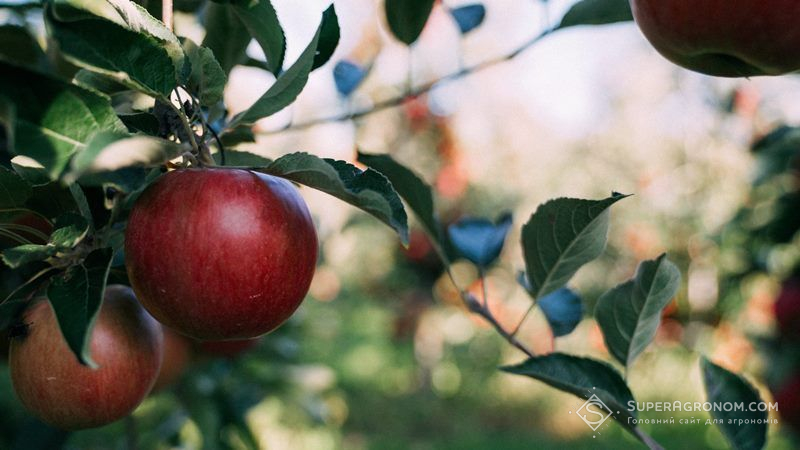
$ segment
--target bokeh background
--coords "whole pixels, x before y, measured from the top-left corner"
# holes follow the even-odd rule
[[[794,76],[745,80],[714,79],[679,69],[655,53],[632,23],[569,29],[554,34],[511,59],[457,79],[440,82],[429,92],[353,120],[337,120],[474,64],[505,55],[561,18],[572,0],[529,1],[485,0],[486,18],[480,27],[463,36],[447,10],[471,1],[439,2],[419,41],[410,50],[387,34],[380,3],[372,0],[336,0],[343,40],[330,63],[313,74],[296,104],[256,125],[257,141],[238,148],[270,157],[297,150],[352,161],[357,152],[388,153],[415,170],[436,189],[439,213],[448,222],[464,216],[496,217],[504,211],[513,211],[514,225],[498,266],[488,274],[489,303],[501,322],[512,328],[531,303],[514,278],[523,266],[518,230],[539,203],[555,197],[605,198],[612,190],[635,195],[613,207],[609,247],[603,257],[581,270],[571,286],[584,298],[588,314],[572,335],[554,340],[543,316],[537,310],[524,324],[519,337],[538,352],[563,351],[607,359],[602,337],[590,313],[599,294],[632,276],[639,261],[667,252],[683,273],[683,287],[665,315],[655,342],[636,363],[628,378],[639,401],[704,401],[697,356],[702,354],[753,381],[767,400],[793,377],[795,347],[778,336],[773,304],[800,261],[800,240],[790,222],[782,240],[764,238],[764,224],[800,215],[796,202],[780,212],[776,202],[798,189],[789,171],[757,178],[763,162],[751,147],[780,126],[800,121],[800,81]],[[390,230],[366,215],[330,197],[303,189],[321,236],[321,260],[307,300],[292,320],[238,359],[197,358],[180,382],[151,396],[129,421],[69,436],[67,449],[125,448],[134,434],[143,448],[422,449],[637,448],[639,444],[612,423],[596,435],[573,414],[582,401],[534,381],[498,372],[497,366],[522,360],[522,355],[466,311],[420,230],[412,231],[411,247],[404,250]],[[701,423],[642,426],[668,448],[726,448],[726,443],[704,413],[647,413],[642,418],[702,418]],[[328,1],[273,0],[287,33],[287,61],[293,61],[309,40]],[[239,66],[232,71],[225,101],[232,113],[245,109],[275,81],[261,69]],[[30,425],[11,391],[7,367],[0,363],[0,448],[10,447]],[[334,66],[343,59],[369,71],[353,95],[344,98],[335,88]],[[791,426],[785,420],[770,429],[769,449],[793,449]],[[176,32],[201,41],[203,30],[194,14],[177,14]],[[477,271],[466,262],[456,262],[453,272],[463,285],[476,287]],[[255,44],[248,51],[253,59],[263,58]]]

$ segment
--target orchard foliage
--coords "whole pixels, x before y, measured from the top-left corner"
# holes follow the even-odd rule
[[[494,265],[504,246],[514,222],[509,214],[493,218],[465,218],[448,226],[439,219],[433,192],[420,176],[388,155],[358,153],[358,161],[333,160],[298,151],[272,160],[236,149],[238,144],[254,141],[253,124],[292,105],[314,71],[330,61],[341,35],[334,4],[320,14],[317,29],[296,60],[286,61],[286,37],[270,0],[186,1],[206,29],[201,43],[176,34],[159,19],[159,2],[116,0],[0,1],[0,9],[15,19],[0,27],[0,211],[0,233],[3,239],[3,284],[11,287],[0,303],[0,328],[16,325],[27,302],[44,295],[51,303],[67,345],[82,364],[93,365],[90,339],[107,283],[127,281],[123,246],[127,217],[141,194],[169,170],[181,167],[237,167],[272,175],[323,192],[360,209],[392,228],[404,244],[409,240],[408,210],[425,232],[446,267],[463,257],[483,273]],[[594,312],[616,364],[562,353],[537,355],[493,317],[484,294],[481,299],[458,285],[466,308],[489,322],[497,332],[524,354],[525,360],[501,370],[533,379],[585,399],[597,393],[623,427],[651,448],[660,447],[635,424],[636,413],[625,406],[635,398],[620,369],[634,370],[632,363],[653,340],[662,312],[681,286],[679,270],[664,255],[642,263],[635,277],[602,295]],[[627,196],[614,192],[606,198],[593,200],[561,198],[542,204],[521,226],[521,246],[525,264],[518,280],[531,297],[531,309],[540,306],[557,338],[570,334],[585,313],[581,296],[568,285],[582,267],[600,256],[606,248],[611,212]],[[232,68],[245,63],[273,74],[276,80],[248,109],[233,116],[226,110],[222,95]],[[434,0],[385,0],[385,22],[396,40],[414,46],[434,6]],[[626,0],[581,0],[556,25],[535,38],[529,45],[560,29],[632,20]],[[756,395],[739,377],[704,361],[703,375],[713,400],[750,401]],[[357,61],[333,61],[335,87],[344,98],[357,90],[370,71]],[[476,30],[491,11],[476,3],[449,10],[463,35]],[[744,442],[764,443],[765,428],[723,431],[736,448]],[[203,426],[203,395],[184,396]],[[252,60],[245,51],[252,39],[260,46],[266,60]],[[22,217],[32,217],[43,224],[42,228],[17,222]],[[241,414],[229,419],[242,427]]]

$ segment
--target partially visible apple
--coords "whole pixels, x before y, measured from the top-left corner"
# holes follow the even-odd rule
[[[163,329],[164,335],[163,358],[159,373],[154,385],[152,391],[156,392],[172,385],[180,379],[191,363],[193,354],[192,341],[188,338],[164,326]]]
[[[730,0],[630,0],[633,14],[639,27],[650,42],[661,54],[674,63],[691,70],[710,75],[728,77],[746,77],[762,75],[780,75],[800,70],[800,6],[800,2],[793,0],[741,0],[734,2]]]
[[[256,346],[260,342],[261,338],[257,338],[253,339],[224,341],[205,341],[198,343],[198,347],[201,352],[206,355],[216,357],[220,357],[232,359],[237,357]]]
[[[284,179],[241,169],[212,168],[176,170],[165,174],[142,194],[131,211],[125,237],[126,264],[130,281],[141,303],[159,321],[181,333],[199,340],[229,340],[253,338],[273,330],[290,317],[305,297],[315,270],[318,243],[314,225],[305,203],[293,185]]]
[[[14,233],[34,244],[45,244],[47,241],[47,237],[51,234],[53,226],[50,222],[40,215],[30,212],[24,212],[11,216],[13,218],[4,226]],[[0,236],[0,248],[15,247],[24,243],[6,236]]]
[[[62,335],[54,313],[48,301],[39,299],[25,311],[22,318],[25,332],[12,338],[9,361],[14,390],[25,407],[44,422],[64,430],[73,430],[97,427],[113,422],[130,414],[148,394],[157,376],[162,356],[162,334],[160,325],[142,309],[130,288],[118,285],[107,287],[103,304],[99,312],[90,341],[92,357],[100,368],[94,369],[81,365],[68,347]]]

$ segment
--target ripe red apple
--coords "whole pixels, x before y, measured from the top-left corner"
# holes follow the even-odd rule
[[[745,77],[763,75],[780,75],[800,69],[800,5],[796,0],[742,0],[734,2],[730,0],[630,0],[633,13],[639,27],[650,42],[663,56],[682,67],[709,75],[729,77]]]
[[[162,327],[164,334],[163,359],[158,376],[152,389],[152,392],[159,391],[172,385],[179,380],[190,364],[192,359],[192,341],[188,338],[166,327]]]
[[[256,346],[261,339],[259,337],[254,339],[222,341],[204,341],[199,343],[198,346],[199,350],[204,354],[210,356],[228,358],[232,359],[237,357]]]
[[[792,278],[783,283],[783,285],[774,305],[776,319],[780,333],[782,337],[796,340],[800,338],[800,279]]]
[[[199,340],[229,340],[253,338],[273,330],[291,316],[306,295],[315,269],[318,245],[315,228],[306,205],[292,184],[286,180],[245,170],[215,168],[175,170],[163,176],[145,191],[137,201],[130,215],[125,238],[126,262],[129,278],[139,300],[156,319],[179,332]]]
[[[22,335],[12,338],[9,361],[13,386],[23,405],[31,412],[45,422],[60,429],[73,430],[102,426],[127,416],[135,409],[149,392],[157,376],[162,356],[162,334],[160,325],[143,310],[129,288],[117,285],[108,287],[91,336],[91,355],[100,368],[94,369],[81,365],[67,346],[49,302],[39,299],[22,314],[26,330]]]

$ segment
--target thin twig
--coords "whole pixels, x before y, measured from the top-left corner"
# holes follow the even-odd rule
[[[173,30],[173,0],[162,0],[162,20],[167,28],[171,31]]]
[[[470,311],[482,317],[494,327],[495,329],[507,342],[521,351],[531,358],[535,357],[535,353],[504,328],[496,319],[487,307],[484,306],[468,292],[462,291],[461,295],[464,302]]]
[[[528,317],[535,307],[537,303],[533,302],[531,304],[515,328],[511,333],[512,336],[516,336]]]
[[[555,31],[553,28],[549,28],[525,42],[509,53],[461,69],[457,71],[409,90],[399,95],[373,104],[372,106],[345,114],[335,115],[313,119],[304,122],[290,123],[283,127],[275,130],[261,131],[257,134],[264,135],[278,134],[286,131],[306,129],[322,124],[354,120],[381,111],[401,105],[409,97],[416,97],[429,92],[437,85],[443,82],[456,80],[512,59]]]

